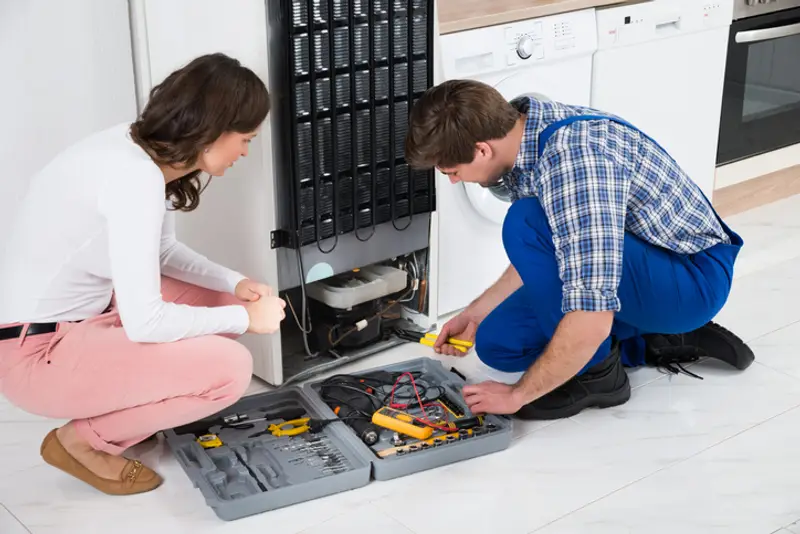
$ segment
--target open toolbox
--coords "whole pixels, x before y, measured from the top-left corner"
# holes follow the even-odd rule
[[[164,432],[167,442],[182,467],[209,505],[221,519],[232,520],[368,485],[370,479],[387,480],[503,450],[511,444],[512,422],[508,417],[489,415],[475,418],[468,410],[460,392],[466,380],[454,370],[447,371],[441,363],[429,358],[420,358],[391,366],[352,374],[339,374],[298,387],[294,386],[244,398],[225,411],[200,421]]]

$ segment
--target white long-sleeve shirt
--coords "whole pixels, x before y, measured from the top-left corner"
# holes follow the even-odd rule
[[[244,306],[235,305],[213,308],[196,307],[165,302],[161,294],[161,274],[217,291],[231,292],[244,276],[211,261],[175,240],[174,212],[167,210],[164,176],[147,154],[130,139],[126,123],[95,134],[64,151],[34,177],[13,226],[0,232],[0,324],[81,320],[100,314],[108,307],[113,291],[126,335],[134,342],[166,342],[209,334],[245,332],[250,321]]]

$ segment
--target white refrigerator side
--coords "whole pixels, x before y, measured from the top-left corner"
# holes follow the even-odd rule
[[[429,324],[421,326],[428,327],[441,326],[439,314],[439,257],[440,217],[438,207],[431,214],[428,257],[429,265],[428,302],[428,312]],[[432,85],[439,85],[444,79],[441,57],[440,40],[440,27],[438,17],[439,8],[437,0],[434,4],[434,16],[433,75]],[[439,171],[434,168],[434,186],[436,190],[438,204]]]
[[[236,58],[267,82],[268,68],[265,1],[261,0],[238,0],[234,4],[209,0],[130,0],[134,32],[134,49],[140,104],[144,104],[148,92],[171,72],[199,56],[207,53],[221,52]],[[270,231],[275,229],[275,191],[273,170],[270,116],[250,147],[249,156],[242,159],[222,177],[213,180],[202,196],[199,208],[194,212],[177,216],[178,236],[180,240],[211,259],[274,287],[278,287],[276,251],[270,249]],[[246,335],[241,340],[253,354],[254,374],[272,384],[281,384],[282,378],[280,334],[262,336]]]

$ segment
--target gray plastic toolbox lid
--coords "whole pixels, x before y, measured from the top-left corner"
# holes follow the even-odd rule
[[[224,520],[232,520],[368,485],[371,472],[376,480],[386,480],[503,450],[511,444],[512,420],[502,416],[486,416],[480,428],[459,433],[439,431],[429,439],[414,443],[398,444],[391,431],[382,429],[380,440],[371,446],[366,445],[344,421],[337,421],[325,426],[320,432],[277,437],[265,431],[269,425],[285,422],[275,414],[294,412],[316,419],[337,419],[336,413],[320,398],[321,380],[298,387],[289,387],[244,398],[225,411],[200,421],[164,432],[167,442],[182,467],[217,516]],[[390,366],[359,372],[358,377],[376,373],[415,373],[423,387],[433,388],[446,397],[452,407],[469,416],[460,391],[466,382],[461,376],[445,369],[440,362],[426,357]],[[208,434],[217,435],[222,443],[206,442],[207,448],[200,444],[199,438]],[[233,414],[245,414],[246,420],[224,424],[222,419]],[[376,391],[377,396],[388,396],[391,386]],[[248,428],[232,428],[238,424],[247,424]]]
[[[202,421],[164,432],[167,442],[183,469],[202,494],[206,502],[222,520],[231,520],[364,486],[370,481],[370,462],[346,439],[351,430],[341,422],[332,423],[316,434],[278,437],[268,434],[256,437],[251,436],[265,430],[269,424],[284,422],[280,419],[256,421],[265,409],[269,414],[299,407],[313,418],[324,418],[314,403],[310,402],[299,388],[292,387],[244,398],[230,408],[203,421],[208,422],[230,414],[248,414],[254,428],[242,429],[224,428],[219,424],[207,426]],[[210,432],[221,438],[222,446],[206,449],[198,443],[197,438]]]

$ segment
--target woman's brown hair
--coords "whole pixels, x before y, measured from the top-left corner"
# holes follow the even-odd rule
[[[241,65],[239,61],[220,53],[200,56],[170,75],[150,92],[148,103],[138,120],[132,124],[130,130],[131,138],[159,164],[180,167],[192,167],[196,162],[201,152],[223,134],[229,132],[248,133],[257,129],[265,119],[270,109],[270,96],[264,84],[253,71]],[[174,210],[191,211],[197,207],[202,189],[198,169],[166,184],[166,198],[171,199]]]

